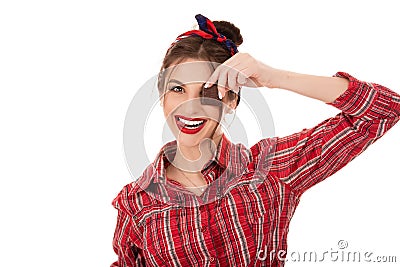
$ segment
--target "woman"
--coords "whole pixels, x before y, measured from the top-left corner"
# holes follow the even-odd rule
[[[299,202],[300,196],[309,188],[338,171],[383,135],[400,119],[400,95],[381,85],[361,81],[344,72],[338,72],[332,77],[324,77],[295,73],[273,68],[258,61],[248,54],[238,53],[237,48],[243,41],[239,29],[229,22],[219,21],[212,22],[201,15],[196,15],[200,29],[187,32],[179,36],[166,53],[159,79],[160,98],[166,120],[177,140],[164,145],[154,161],[135,182],[126,185],[113,201],[113,205],[118,211],[118,219],[113,241],[114,250],[119,257],[113,266],[283,266],[289,223]],[[242,145],[231,143],[222,130],[220,121],[239,105],[241,86],[254,87],[283,88],[322,101],[341,110],[339,114],[320,123],[314,127],[285,137],[263,138],[249,149]],[[261,258],[260,253],[273,252]]]

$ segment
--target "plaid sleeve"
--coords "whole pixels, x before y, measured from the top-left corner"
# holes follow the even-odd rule
[[[268,173],[289,185],[294,192],[299,196],[309,188],[335,173],[360,154],[369,146],[382,136],[394,125],[398,122],[400,114],[400,95],[381,85],[361,81],[344,72],[338,72],[333,76],[347,78],[350,84],[346,90],[332,102],[325,104],[332,105],[342,111],[335,116],[325,120],[314,127],[283,137],[276,137],[275,150]],[[262,150],[262,146],[257,149]]]
[[[132,221],[131,211],[128,209],[129,205],[127,205],[128,197],[127,198],[128,191],[126,186],[117,196],[113,201],[112,204],[118,211],[117,222],[114,234],[113,241],[113,247],[114,251],[118,256],[118,260],[110,265],[113,267],[126,267],[145,266],[143,253],[141,248],[139,246],[141,242],[139,231],[135,225]]]

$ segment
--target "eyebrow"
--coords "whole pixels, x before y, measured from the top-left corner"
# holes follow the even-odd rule
[[[172,79],[168,81],[168,84],[173,82],[174,83],[181,85],[185,85],[183,83],[175,79]]]

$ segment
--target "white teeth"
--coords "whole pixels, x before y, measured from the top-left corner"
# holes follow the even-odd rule
[[[204,123],[204,120],[198,121],[192,121],[186,120],[180,117],[178,117],[179,121],[180,121],[185,124],[187,125],[194,126],[198,126]]]

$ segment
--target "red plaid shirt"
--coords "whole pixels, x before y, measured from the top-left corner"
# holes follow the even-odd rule
[[[213,192],[207,189],[203,195],[219,196],[213,201],[201,202],[203,198],[195,196],[196,205],[177,205],[169,200],[182,196],[178,191],[165,190],[174,183],[165,178],[165,169],[169,163],[168,157],[177,141],[170,142],[163,146],[155,160],[136,181],[126,185],[111,203],[118,211],[117,224],[112,245],[119,259],[110,266],[283,266],[285,261],[279,260],[277,252],[273,257],[261,258],[257,255],[263,251],[286,251],[287,245],[286,240],[290,221],[299,202],[300,196],[309,188],[335,173],[356,157],[383,135],[400,119],[400,95],[381,85],[360,81],[346,73],[338,72],[335,76],[348,78],[350,82],[347,90],[334,101],[328,104],[342,110],[335,116],[325,120],[314,127],[288,136],[262,139],[249,149],[241,144],[233,144],[223,135],[214,161],[210,161],[202,171],[207,183],[219,180],[230,184],[224,192]],[[233,166],[226,177],[240,176],[230,180],[213,178],[223,174],[229,159]],[[270,153],[272,146],[275,153]]]

